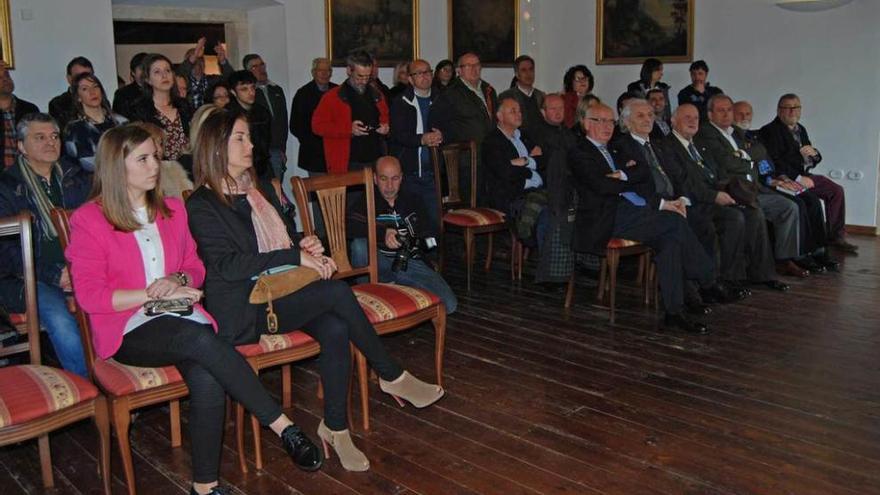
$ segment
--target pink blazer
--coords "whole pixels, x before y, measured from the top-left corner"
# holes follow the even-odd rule
[[[118,231],[107,221],[97,203],[88,201],[71,216],[71,241],[65,253],[71,267],[71,276],[77,300],[89,316],[92,328],[93,345],[97,355],[103,359],[111,358],[121,345],[125,324],[140,307],[117,312],[112,305],[112,295],[115,290],[133,290],[146,288],[146,278],[141,254],[134,234]],[[200,287],[204,282],[205,268],[196,251],[196,245],[188,229],[187,213],[182,201],[175,198],[165,198],[172,215],[168,218],[157,217],[157,225],[162,241],[166,274],[181,271],[187,274],[193,287]],[[198,303],[195,309],[208,317],[216,329],[216,322]]]

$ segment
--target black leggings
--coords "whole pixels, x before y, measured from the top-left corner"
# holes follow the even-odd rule
[[[192,446],[192,466],[194,483],[209,483],[218,479],[224,424],[226,392],[255,416],[266,427],[282,415],[281,407],[270,397],[246,361],[233,347],[216,336],[211,326],[172,316],[160,316],[145,323],[125,335],[121,346],[113,357],[122,364],[145,367],[176,366],[188,387],[190,394],[189,426]]]
[[[350,342],[354,344],[365,356],[370,365],[382,379],[392,381],[400,376],[404,370],[388,354],[349,286],[339,280],[322,280],[313,283],[294,293],[274,301],[273,306],[279,322],[279,329],[283,332],[301,329],[319,342],[321,349],[319,368],[324,390],[324,422],[332,430],[342,430],[347,428],[347,397],[351,368]],[[264,305],[260,309],[257,324],[258,333],[267,333]]]

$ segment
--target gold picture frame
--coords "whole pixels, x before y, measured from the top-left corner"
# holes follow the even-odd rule
[[[8,68],[14,68],[14,60],[12,44],[11,25],[11,12],[9,0],[0,0],[0,58],[5,63]]]
[[[600,65],[611,64],[641,64],[648,57],[657,58],[663,62],[693,62],[694,28],[694,16],[695,0],[643,0],[637,10],[632,8],[633,2],[625,0],[596,0],[596,63]]]
[[[520,56],[520,9],[519,0],[447,0],[448,47],[449,59],[454,61],[456,57],[468,52],[472,52],[479,55],[482,67],[510,67],[516,57]],[[507,16],[502,15],[505,11],[510,12]]]
[[[347,53],[354,49],[365,49],[378,59],[382,67],[392,67],[401,62],[408,62],[420,57],[419,34],[419,0],[325,0],[325,23],[327,55],[334,66],[344,66]],[[407,25],[412,28],[408,31],[402,28]]]

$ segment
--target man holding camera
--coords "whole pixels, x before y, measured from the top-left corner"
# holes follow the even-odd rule
[[[445,280],[423,260],[423,247],[429,249],[437,246],[434,237],[435,226],[419,220],[426,218],[424,202],[419,196],[401,188],[403,175],[400,163],[396,157],[383,156],[376,162],[374,178],[375,190],[375,212],[377,217],[378,265],[378,274],[381,282],[411,286],[427,290],[437,295],[445,305],[448,315],[456,311],[457,298]],[[349,236],[353,238],[351,242],[351,261],[354,266],[364,266],[368,264],[367,227],[366,204],[358,201],[349,212]]]

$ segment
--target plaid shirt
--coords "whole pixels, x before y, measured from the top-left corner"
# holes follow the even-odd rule
[[[4,137],[3,170],[7,169],[15,164],[18,153],[17,148],[15,113],[15,100],[13,97],[9,110],[1,112],[4,132]]]
[[[198,109],[204,102],[207,89],[207,75],[197,80],[190,74],[189,81],[189,89],[191,102],[194,109]]]

